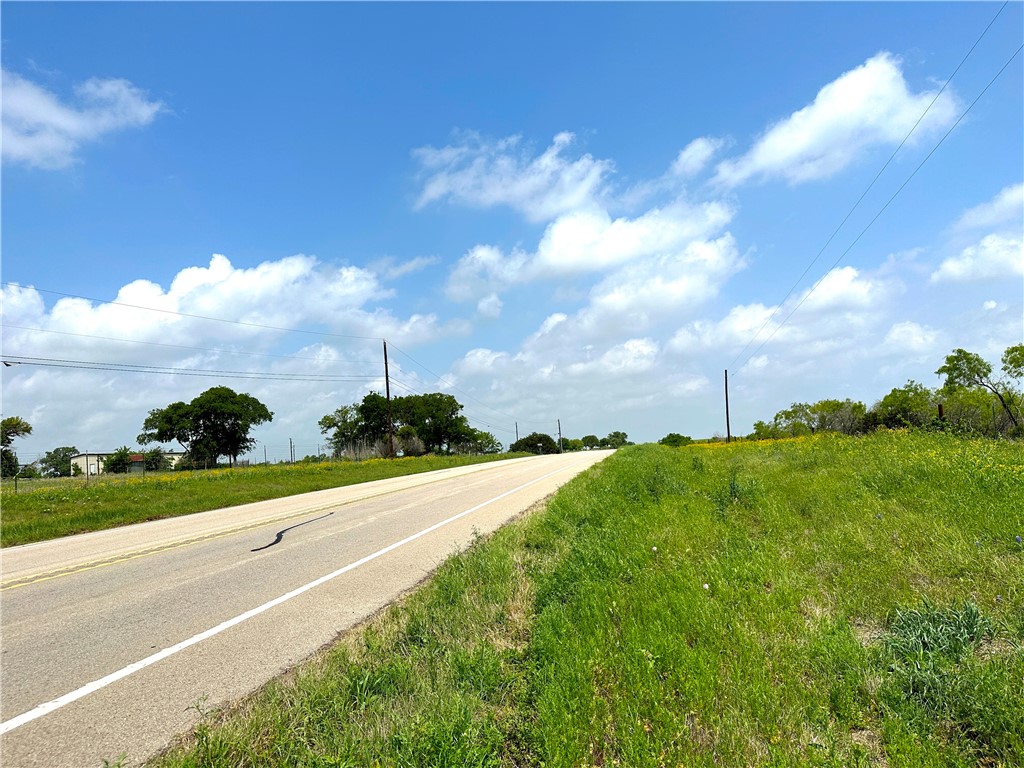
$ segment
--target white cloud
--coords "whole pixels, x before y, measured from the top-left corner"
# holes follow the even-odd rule
[[[659,349],[657,343],[648,337],[638,339],[630,339],[609,349],[597,359],[587,362],[576,362],[567,366],[567,372],[572,375],[612,375],[620,373],[639,373],[648,371],[653,368]]]
[[[724,186],[735,186],[749,180],[781,177],[794,184],[829,177],[846,167],[863,152],[876,146],[899,143],[915,124],[935,96],[935,91],[911,92],[903,76],[898,58],[887,52],[882,52],[823,87],[813,102],[770,127],[744,156],[719,163],[715,180]],[[915,132],[914,137],[949,125],[955,117],[956,101],[948,89],[940,96]]]
[[[459,322],[440,323],[434,315],[415,314],[399,318],[380,304],[391,296],[370,271],[352,266],[326,264],[309,255],[291,256],[246,268],[236,267],[224,256],[214,254],[207,265],[182,269],[166,289],[151,281],[137,280],[122,286],[114,298],[119,304],[64,297],[48,307],[36,289],[13,285],[2,286],[2,326],[4,355],[181,369],[181,375],[41,367],[29,364],[3,369],[4,409],[27,417],[36,430],[22,447],[26,456],[63,444],[103,451],[133,443],[148,410],[189,398],[220,383],[256,396],[278,415],[255,436],[287,446],[288,438],[306,435],[300,455],[316,451],[316,420],[338,406],[361,398],[370,388],[384,391],[381,338],[410,351],[426,342],[465,331]],[[402,371],[402,358],[396,351],[391,362],[391,374],[412,387],[423,388],[413,372]],[[297,334],[264,326],[310,329],[310,334]],[[122,304],[168,310],[164,312],[147,311]],[[214,322],[197,316],[237,321]]]
[[[76,153],[83,144],[99,140],[106,134],[122,129],[147,125],[165,108],[161,102],[149,100],[144,92],[126,80],[93,78],[75,87],[74,104],[63,103],[56,94],[14,73],[4,70],[2,74],[3,99],[2,106],[2,128],[3,160],[45,169],[58,169],[66,167],[76,161]]]
[[[687,177],[695,176],[703,170],[712,157],[724,144],[723,139],[712,137],[701,137],[694,140],[683,149],[679,153],[671,168],[671,173],[676,176]]]
[[[889,350],[900,354],[923,355],[934,351],[938,334],[936,330],[912,321],[904,321],[894,324],[888,331],[883,342],[884,346]]]
[[[880,302],[888,295],[890,287],[887,283],[862,276],[858,270],[852,267],[846,266],[831,270],[814,286],[803,293],[801,297],[801,310],[813,312],[825,310],[862,309],[870,308]]]
[[[489,142],[474,134],[465,134],[459,143],[441,148],[423,147],[413,151],[413,156],[420,164],[423,187],[416,203],[417,210],[433,202],[447,200],[482,208],[504,205],[520,211],[532,221],[546,221],[568,211],[589,207],[601,196],[606,177],[613,171],[613,164],[606,160],[597,160],[587,153],[575,159],[567,159],[565,153],[574,142],[574,133],[562,132],[555,136],[551,145],[542,154],[535,156],[520,148],[520,139],[516,136]]]
[[[718,231],[731,220],[734,210],[726,203],[714,201],[692,206],[681,199],[661,208],[654,208],[635,218],[611,218],[605,211],[580,211],[562,216],[547,228],[540,242],[531,267],[535,275],[564,275],[592,271],[600,271],[648,256],[670,253],[684,247],[688,242]]]
[[[477,311],[482,316],[492,318],[496,318],[500,316],[504,304],[497,294],[493,293],[480,300],[477,305]]]
[[[1019,231],[1024,215],[1024,184],[1018,184],[1004,188],[991,200],[967,210],[955,223],[954,228],[958,230],[994,229],[1007,224],[1014,226]]]
[[[379,265],[375,265],[375,271],[379,271],[387,280],[394,280],[413,273],[421,271],[440,262],[440,258],[436,256],[419,256],[396,264],[392,259],[384,259]]]
[[[734,306],[720,321],[698,319],[679,328],[667,345],[667,350],[686,359],[701,359],[710,353],[737,358],[741,370],[770,372],[773,377],[796,377],[807,374],[827,359],[833,367],[848,367],[873,354],[881,325],[885,320],[898,289],[898,283],[860,274],[856,269],[846,267],[829,272],[813,293],[793,297],[781,307],[768,306],[758,303]]]
[[[489,245],[477,245],[461,257],[449,275],[445,290],[447,297],[454,301],[477,301],[484,297],[492,295],[520,281],[523,271],[529,260],[528,254],[517,250],[507,256],[499,248]]]
[[[596,285],[591,293],[589,306],[579,315],[583,326],[622,327],[637,331],[662,318],[690,314],[717,294],[722,284],[744,267],[744,261],[738,252],[734,238],[728,233],[714,241],[692,241],[681,252],[655,256],[626,266],[610,274]]]
[[[450,273],[445,294],[454,301],[475,301],[521,283],[593,272],[603,272],[654,257],[670,261],[699,239],[719,231],[732,217],[733,209],[725,203],[714,201],[694,206],[678,200],[662,208],[655,208],[635,218],[612,218],[607,212],[598,210],[572,212],[561,216],[547,227],[533,255],[517,249],[508,254],[492,245],[477,245],[461,258]]]
[[[1024,242],[1018,237],[1006,237],[996,234],[992,234],[985,237],[977,244],[967,247],[957,256],[946,259],[931,276],[931,282],[965,282],[1018,277],[1024,274]]]

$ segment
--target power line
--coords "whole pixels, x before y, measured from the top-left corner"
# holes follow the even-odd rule
[[[155,312],[177,316],[236,325],[254,328],[327,337],[379,341],[382,337],[376,337],[347,334],[341,334],[282,327],[181,312],[166,309],[143,306],[114,301],[109,301],[30,286],[23,286],[19,283],[9,282],[4,282],[0,284],[7,287],[30,288],[38,292],[70,298],[75,298],[97,303]]]
[[[514,433],[514,429],[508,427],[490,423],[468,412],[463,409],[463,414],[469,420],[488,427],[492,429],[500,430],[505,432]],[[396,379],[392,375],[391,382],[414,395],[421,395],[426,394]]]
[[[806,267],[770,315],[748,341],[732,361],[728,367],[732,368],[750,346],[781,310],[784,304],[790,297],[850,218],[896,156],[913,134],[949,84],[960,70],[1008,4],[1009,0],[1005,0],[988,24],[922,113],[913,126],[876,174],[867,187],[828,238],[825,243]]]
[[[109,341],[146,345],[158,347],[225,354],[240,355],[311,361],[318,361],[318,358],[303,356],[253,352],[249,351],[218,348],[207,348],[132,339],[128,339],[62,331],[9,324],[4,323],[1,327],[37,332]],[[364,364],[379,364],[378,360],[358,360],[344,359],[338,362]]]
[[[421,363],[403,350],[391,344],[390,348],[398,352],[435,378],[441,384],[463,395],[489,411],[505,418],[516,421],[516,418],[512,415],[494,408],[488,405],[434,372]],[[519,420],[523,423],[528,424],[547,424],[547,422],[536,421],[532,420]]]
[[[87,370],[101,370],[121,372],[232,378],[280,381],[319,382],[338,382],[374,380],[380,376],[353,375],[266,373],[203,369],[189,369],[166,366],[155,366],[124,363],[116,363],[24,356],[16,355],[4,355],[4,363]]]
[[[826,274],[817,280],[791,311],[784,318],[778,325],[744,361],[744,366],[773,338],[825,279],[859,241],[862,237],[920,170],[955,129],[1009,65],[1024,49],[1023,43],[998,71],[939,141],[929,152],[921,162],[893,194],[850,244],[832,264]]]

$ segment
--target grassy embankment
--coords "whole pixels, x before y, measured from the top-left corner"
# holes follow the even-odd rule
[[[426,586],[285,679],[272,682],[229,717],[207,716],[184,747],[153,762],[154,766],[631,766],[1024,766],[1024,547],[1016,537],[1024,532],[1024,455],[1019,444],[964,440],[935,434],[882,433],[858,439],[829,436],[777,443],[626,448],[563,488],[544,511],[510,525],[446,563]]]
[[[375,459],[359,462],[331,462],[316,464],[277,465],[189,472],[168,472],[146,475],[102,476],[86,485],[84,479],[71,478],[30,489],[22,482],[16,494],[12,483],[5,482],[0,497],[0,546],[11,546],[156,519],[176,516],[342,486],[525,455],[500,454],[484,456],[425,456],[391,460]]]

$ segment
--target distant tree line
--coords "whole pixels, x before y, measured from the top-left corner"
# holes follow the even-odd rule
[[[795,403],[775,414],[771,421],[756,421],[750,439],[790,437],[829,431],[847,434],[862,434],[880,428],[931,428],[987,436],[1021,436],[1024,432],[1021,410],[1024,400],[1019,383],[1024,376],[1024,344],[1008,347],[1002,355],[1000,373],[996,374],[990,364],[977,354],[959,348],[948,354],[936,373],[944,378],[941,386],[934,389],[912,380],[892,390],[869,408],[864,403],[850,400],[825,399],[814,403]]]
[[[634,444],[628,440],[628,436],[625,432],[613,431],[608,436],[599,439],[596,435],[588,435],[578,439],[570,438],[563,438],[560,447],[554,438],[547,434],[534,432],[509,445],[509,452],[525,452],[539,455],[586,450],[616,448]]]
[[[472,427],[462,413],[463,405],[452,395],[438,392],[394,397],[389,406],[386,397],[371,391],[360,402],[342,406],[318,420],[321,432],[328,437],[328,453],[304,457],[301,461],[312,462],[338,458],[362,459],[372,456],[414,456],[428,453],[491,454],[503,452],[503,445],[492,433]],[[223,456],[234,466],[239,456],[252,450],[257,442],[249,435],[253,427],[272,420],[274,414],[255,397],[220,386],[207,390],[189,402],[177,402],[150,411],[136,440],[140,444],[177,442],[187,454],[172,467],[181,470],[215,467]],[[2,419],[2,477],[69,477],[82,471],[70,461],[80,451],[74,446],[57,447],[32,464],[20,465],[11,446],[16,438],[31,434],[32,426],[19,416]],[[603,438],[588,434],[582,438],[563,438],[560,445],[551,435],[535,432],[511,444],[508,451],[544,454],[631,445],[626,432],[614,431]],[[102,465],[104,473],[124,474],[141,465],[147,471],[171,470],[171,463],[160,447],[136,451],[125,444],[106,457]]]
[[[321,418],[318,423],[322,433],[327,436],[331,455],[336,458],[345,457],[359,458],[365,455],[399,455],[414,456],[429,453],[451,453],[484,454],[502,452],[502,445],[491,433],[473,428],[462,413],[463,406],[453,395],[441,393],[414,394],[392,398],[389,409],[387,399],[379,393],[370,392],[358,403],[342,406]]]

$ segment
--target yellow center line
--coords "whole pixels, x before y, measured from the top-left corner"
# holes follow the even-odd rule
[[[402,491],[409,488],[399,488],[379,492],[344,501],[336,502],[240,526],[223,531],[130,552],[124,554],[86,562],[58,569],[22,577],[0,584],[0,592],[19,588],[145,557],[190,545],[210,541],[323,511],[346,506]],[[452,478],[438,478],[409,487],[416,488],[444,481]]]
[[[145,557],[190,545],[206,542],[267,526],[292,519],[369,500],[415,488],[461,478],[463,474],[455,477],[439,477],[407,487],[386,490],[343,501],[323,505],[236,527],[215,533],[130,552],[124,554],[86,562],[58,569],[13,579],[0,585],[0,592],[19,588]],[[469,475],[478,474],[470,471]]]

